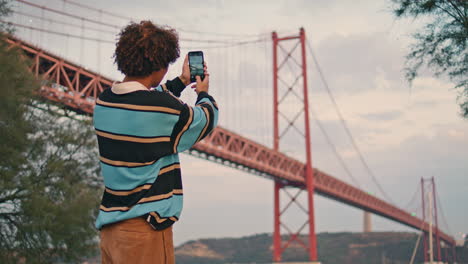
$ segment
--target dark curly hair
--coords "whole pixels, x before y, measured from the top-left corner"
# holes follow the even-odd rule
[[[128,25],[119,33],[119,37],[114,55],[115,61],[119,70],[125,75],[135,77],[142,77],[150,75],[152,72],[167,68],[172,63],[180,56],[180,52],[177,32],[171,27],[154,25],[151,21],[145,20],[138,23],[132,22]]]

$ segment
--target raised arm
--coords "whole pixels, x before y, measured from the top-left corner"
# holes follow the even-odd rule
[[[198,94],[196,104],[193,108],[185,104],[183,110],[181,111],[179,119],[175,126],[171,136],[171,141],[174,153],[184,151],[189,149],[198,142],[208,135],[216,126],[218,122],[218,107],[216,102],[213,97],[208,94],[209,78],[209,74],[205,71],[205,79],[201,81],[199,76],[197,76],[197,83],[195,87]]]

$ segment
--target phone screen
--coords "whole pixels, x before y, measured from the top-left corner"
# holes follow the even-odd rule
[[[204,65],[203,52],[199,51],[195,51],[197,52],[189,52],[189,62],[191,78],[191,81],[194,82],[196,81],[195,76],[197,75],[202,77],[203,80],[204,74]]]

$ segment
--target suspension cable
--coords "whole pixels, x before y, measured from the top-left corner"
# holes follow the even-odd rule
[[[129,21],[133,21],[136,20],[135,18],[112,12],[97,8],[70,0],[60,0],[66,3],[80,7],[86,9],[97,12],[101,12],[104,14],[117,18]],[[223,36],[244,37],[258,37],[259,35],[260,34],[240,34],[228,33],[230,34],[225,33],[209,32],[202,31],[186,30],[179,28],[177,28],[178,31],[186,33],[201,34],[217,36]],[[269,33],[264,33],[260,35],[267,35]]]
[[[107,11],[103,9],[98,9],[91,6],[86,5],[75,1],[67,0],[61,0],[65,3],[77,6],[90,10],[98,12],[100,12],[107,15],[129,21],[133,18],[112,12]]]
[[[33,7],[42,9],[51,12],[65,16],[73,18],[92,23],[109,27],[117,29],[120,29],[120,27],[115,25],[102,22],[84,17],[62,11],[47,7],[48,6],[43,6],[33,3],[23,0],[17,0],[15,1],[20,2],[24,4],[29,5]]]
[[[314,63],[317,68],[320,77],[326,89],[328,95],[334,106],[336,113],[337,113],[346,133],[350,139],[351,142],[358,155],[361,162],[364,166],[366,170],[371,177],[373,181],[384,197],[386,199],[392,203],[394,203],[392,199],[386,193],[383,189],[381,185],[378,181],[377,178],[367,163],[354,138],[337,104],[326,80],[316,57],[315,56],[309,41],[307,41],[307,45],[310,53],[313,59]]]
[[[61,15],[81,20],[83,22],[85,21],[91,23],[104,26],[110,27],[119,30],[122,28],[113,24],[105,23],[104,22],[73,14],[69,13],[59,10],[47,7],[48,6],[43,6],[24,0],[15,0],[24,4],[29,5],[33,7],[41,9]],[[240,45],[247,44],[251,42],[257,42],[262,40],[260,39],[249,40],[243,39],[201,39],[183,38],[179,38],[180,41],[188,41],[198,43],[226,44],[227,46],[232,45]],[[256,35],[257,37],[260,35]]]
[[[333,143],[328,134],[324,128],[323,125],[318,117],[317,113],[311,108],[310,109],[310,110],[313,116],[315,116],[314,120],[317,124],[319,128],[324,136],[329,146],[338,160],[340,164],[345,171],[346,173],[356,185],[357,187],[361,188],[360,184],[359,183],[355,177],[354,177],[344,161],[344,160],[337,150],[336,146]]]
[[[420,186],[418,184],[418,188],[416,188],[416,190],[413,194],[411,199],[410,200],[406,205],[407,206],[405,206],[401,208],[408,209],[409,209],[412,204],[417,198],[418,197],[419,197],[420,190]]]
[[[451,231],[447,221],[447,219],[444,212],[442,205],[440,201],[439,195],[436,189],[436,198],[438,207],[440,210],[442,216],[442,220],[445,226],[443,226],[447,229],[448,233],[453,235],[452,231]]]
[[[79,28],[81,28],[81,25],[79,25],[63,21],[56,20],[48,18],[44,18],[40,16],[38,16],[20,11],[13,10],[12,13],[13,13],[21,15],[32,18],[34,18],[45,21],[57,24],[74,27]],[[84,29],[98,32],[112,34],[116,34],[117,32],[118,31],[113,31],[100,29],[96,28],[88,27],[84,27]]]
[[[15,26],[41,32],[68,37],[70,37],[80,39],[94,41],[104,43],[115,44],[115,42],[96,38],[88,37],[77,35],[71,34],[55,31],[43,29],[26,25],[16,23],[8,21],[0,20],[0,22]]]

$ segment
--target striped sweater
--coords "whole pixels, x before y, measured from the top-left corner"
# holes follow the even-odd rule
[[[170,226],[179,219],[183,204],[183,195],[180,163],[178,153],[187,150],[210,133],[217,124],[218,114],[217,104],[212,97],[205,92],[199,93],[195,106],[191,107],[181,101],[177,98],[186,86],[177,78],[153,90],[149,90],[138,82],[129,82],[119,83],[101,93],[96,102],[94,113],[94,125],[98,141],[99,149],[101,170],[104,180],[105,188],[98,216],[95,225],[99,230],[105,225],[136,217],[144,217],[153,228],[160,230]]]

